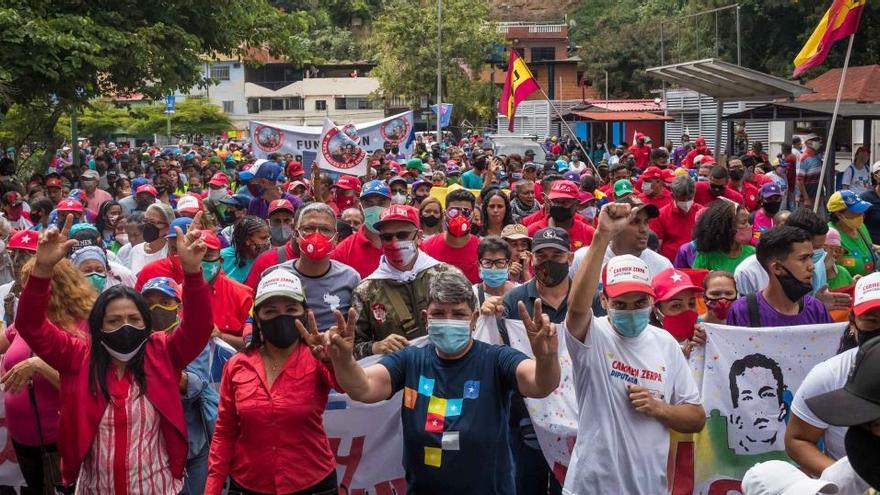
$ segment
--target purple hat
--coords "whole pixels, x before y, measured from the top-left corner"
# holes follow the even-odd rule
[[[781,196],[782,194],[780,187],[775,183],[766,183],[761,187],[760,191],[761,197],[765,199],[772,196]]]
[[[580,176],[581,175],[576,172],[572,171],[568,171],[563,174],[562,179],[567,180],[575,182],[579,182],[580,180]]]

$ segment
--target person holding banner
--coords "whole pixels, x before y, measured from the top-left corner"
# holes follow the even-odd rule
[[[300,279],[287,267],[279,266],[263,276],[257,289],[253,310],[254,320],[252,339],[245,351],[234,356],[226,363],[221,382],[218,418],[209,456],[208,480],[205,494],[218,495],[222,493],[226,479],[230,478],[230,494],[293,494],[328,495],[337,493],[336,461],[323,425],[323,415],[330,389],[342,390],[331,367],[313,356],[308,345],[300,344],[302,337],[318,333],[314,315],[309,309]]]
[[[547,397],[558,386],[561,373],[557,354],[558,340],[556,328],[542,312],[540,301],[536,301],[530,318],[524,304],[520,303],[519,309],[535,359],[507,346],[495,346],[474,340],[472,336],[479,313],[476,309],[476,298],[469,282],[458,270],[449,270],[432,277],[427,294],[427,306],[420,317],[427,321],[429,344],[422,347],[412,346],[384,357],[377,364],[363,368],[359,367],[352,354],[355,325],[353,317],[346,320],[337,314],[338,325],[315,341],[315,346],[327,347],[339,382],[354,400],[371,403],[387,400],[400,390],[404,391],[401,413],[404,441],[404,462],[408,494],[438,494],[471,493],[504,495],[515,493],[509,435],[508,417],[512,392],[535,398]]]
[[[570,305],[566,321],[566,345],[572,360],[578,410],[578,432],[564,486],[564,493],[577,494],[590,493],[667,494],[667,464],[669,452],[669,430],[685,433],[701,431],[706,420],[698,389],[679,345],[669,333],[649,324],[654,295],[648,268],[644,261],[631,255],[614,256],[603,266],[603,259],[611,239],[631,223],[639,211],[627,203],[608,203],[601,211],[596,234],[584,260],[575,273],[570,298],[574,301],[590,301],[602,282],[601,302],[610,316],[595,317],[589,304]]]

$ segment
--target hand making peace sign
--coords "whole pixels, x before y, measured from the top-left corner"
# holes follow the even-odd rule
[[[527,333],[533,353],[536,358],[555,358],[558,348],[558,340],[555,324],[551,323],[548,316],[542,312],[542,300],[537,298],[534,304],[532,316],[529,315],[526,307],[523,301],[518,301],[518,306],[519,312]]]

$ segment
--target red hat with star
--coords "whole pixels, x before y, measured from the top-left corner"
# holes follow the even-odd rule
[[[652,285],[655,295],[655,302],[661,302],[667,300],[684,291],[693,291],[697,293],[702,293],[703,289],[695,284],[687,273],[673,268],[669,268],[657,274],[652,281]]]
[[[56,210],[59,212],[68,212],[81,213],[84,211],[84,207],[80,201],[73,199],[65,199],[56,204]]]
[[[38,239],[38,233],[31,230],[20,230],[14,232],[10,238],[6,248],[11,249],[18,249],[35,253],[37,251]]]

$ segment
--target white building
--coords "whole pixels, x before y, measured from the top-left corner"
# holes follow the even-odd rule
[[[236,59],[222,59],[204,63],[203,73],[216,83],[206,88],[192,88],[188,93],[176,93],[178,101],[191,97],[205,98],[221,108],[231,119],[236,129],[245,130],[249,120],[266,120],[291,124],[322,126],[326,117],[338,122],[349,122],[358,123],[380,119],[385,116],[383,98],[378,94],[379,84],[377,79],[366,77],[357,77],[354,71],[350,77],[321,77],[318,70],[310,72],[290,69],[290,83],[276,89],[278,84],[260,84],[248,81],[248,71],[244,63]]]

